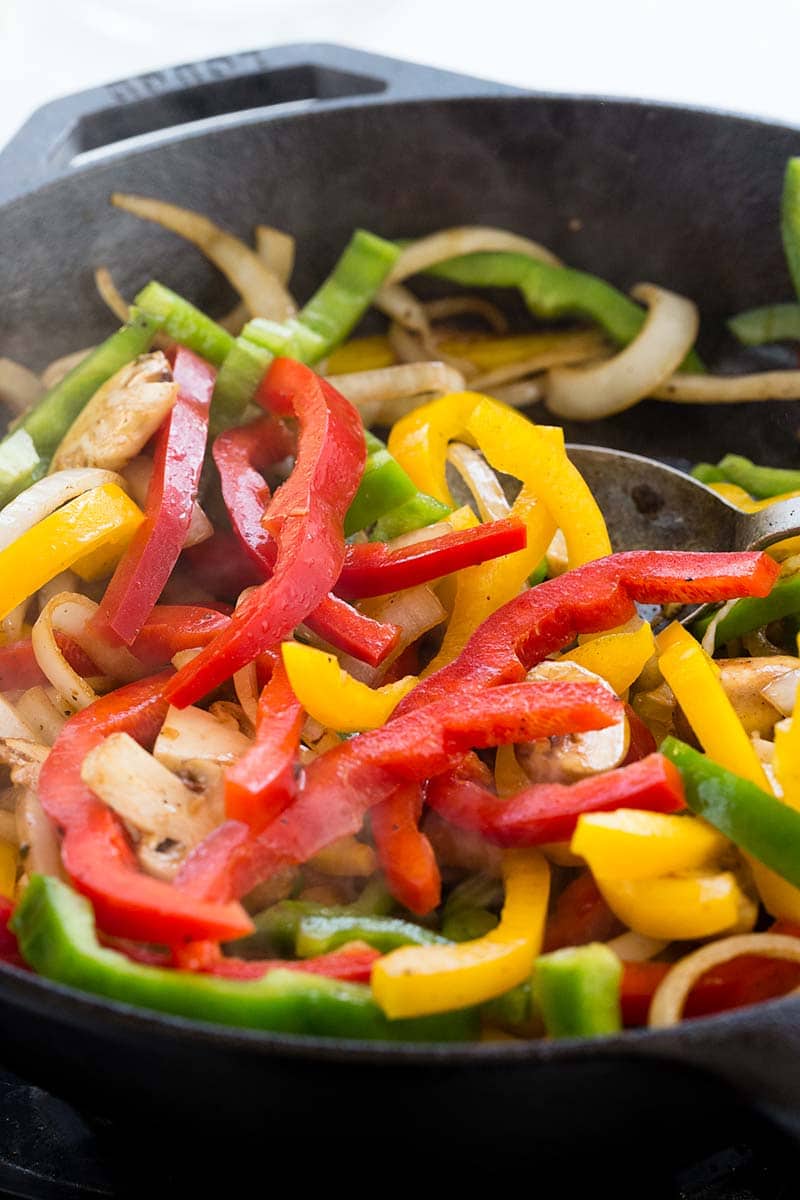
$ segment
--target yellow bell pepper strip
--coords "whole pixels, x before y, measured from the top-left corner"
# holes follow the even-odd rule
[[[774,728],[774,770],[781,789],[783,802],[796,809],[800,809],[800,688],[795,701],[793,712],[788,727],[780,728],[781,723]]]
[[[144,518],[142,512],[120,487],[114,484],[104,484],[75,498],[30,529],[0,553],[0,620],[46,583],[93,551],[112,540],[119,544],[125,537],[128,543]]]
[[[379,1006],[390,1019],[462,1009],[497,997],[528,978],[542,943],[549,890],[549,867],[543,856],[535,850],[507,851],[502,861],[506,896],[499,924],[482,938],[450,946],[403,947],[387,955],[375,964],[372,974],[372,992]]]
[[[582,477],[566,456],[561,429],[538,427],[506,405],[471,392],[449,394],[410,413],[393,427],[388,447],[416,483],[445,503],[453,504],[446,481],[446,457],[448,441],[459,438],[479,447],[492,467],[521,479],[523,486],[509,514],[524,521],[527,528],[527,549],[459,574],[453,612],[440,650],[425,673],[434,673],[459,655],[477,626],[518,594],[542,559],[557,526],[565,533],[572,566],[609,554],[610,544],[602,515]]]
[[[709,867],[724,854],[729,845],[728,840],[712,826],[696,818],[621,808],[611,812],[584,814],[580,816],[570,844],[573,853],[585,859],[596,878],[619,880],[646,879]]]
[[[341,668],[335,655],[297,642],[284,642],[281,648],[282,658],[293,692],[307,713],[325,727],[342,732],[359,732],[379,728],[388,720],[397,704],[416,685],[416,676],[409,676],[375,689],[355,679]]]
[[[18,857],[17,847],[7,840],[0,839],[0,896],[13,900],[16,892],[16,884]]]
[[[325,371],[328,376],[385,368],[394,365],[397,360],[387,336],[380,334],[354,338],[337,347],[327,358]]]
[[[495,785],[498,795],[502,797],[512,796],[530,785],[530,779],[517,760],[515,748],[511,743],[497,748],[495,763]]]
[[[688,940],[716,935],[737,926],[746,900],[732,872],[626,880],[597,878],[596,882],[609,908],[628,928],[645,936],[663,940]]]
[[[654,653],[655,645],[651,626],[643,620],[635,631],[612,633],[594,638],[563,655],[560,661],[574,662],[606,680],[618,695],[624,692],[638,677]]]
[[[672,626],[658,638],[659,649],[663,649],[668,636],[672,643],[659,656],[659,668],[704,750],[712,760],[737,775],[749,780],[764,791],[770,791],[769,785],[755,750],[720,682],[718,666],[712,662],[699,644],[680,626]]]
[[[619,1032],[622,1027],[620,988],[622,976],[622,963],[612,950],[602,943],[595,942],[580,946],[561,949],[542,956],[536,962],[533,980],[534,1001],[543,1018],[546,1032],[550,1037],[595,1036]]]

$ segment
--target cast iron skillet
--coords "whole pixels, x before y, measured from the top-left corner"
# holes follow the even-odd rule
[[[153,274],[215,313],[231,300],[199,255],[172,236],[109,208],[111,190],[138,191],[195,207],[244,235],[260,220],[289,230],[300,238],[296,292],[305,297],[326,273],[355,225],[389,236],[418,235],[457,222],[494,224],[537,237],[571,262],[626,287],[642,279],[691,295],[701,306],[706,350],[718,344],[722,318],[741,309],[791,295],[779,241],[778,201],[785,158],[800,151],[799,131],[717,113],[653,104],[531,94],[335,47],[291,46],[176,68],[59,100],[36,113],[0,156],[1,352],[36,367],[107,334],[113,323],[96,298],[90,269],[107,263],[128,296]],[[688,1140],[720,1113],[719,1098],[737,1095],[800,1135],[800,999],[787,999],[661,1032],[636,1032],[597,1042],[490,1044],[446,1048],[339,1043],[237,1031],[160,1016],[95,999],[3,967],[0,976],[3,1060],[29,1078],[80,1103],[124,1117],[181,1113],[286,1134],[308,1119],[310,1092],[329,1129],[389,1130],[412,1115],[417,1131],[476,1146],[484,1139],[553,1148],[577,1137],[643,1139],[666,1113],[672,1132]],[[652,402],[600,425],[570,427],[568,437],[684,461],[739,450],[773,463],[797,463],[796,424],[791,404],[750,405],[725,410],[672,408]]]

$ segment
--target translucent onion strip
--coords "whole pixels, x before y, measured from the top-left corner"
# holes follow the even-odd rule
[[[39,666],[59,696],[72,711],[79,711],[87,707],[97,699],[97,694],[88,682],[81,677],[68,663],[56,640],[53,614],[62,598],[70,593],[64,593],[48,602],[33,627],[31,635],[34,653]]]
[[[256,663],[250,663],[234,674],[233,681],[235,692],[240,705],[251,724],[255,727],[257,719],[259,692]]]
[[[496,399],[512,407],[520,409],[534,404],[544,399],[545,392],[544,387],[538,380],[526,379],[516,383],[492,388],[487,391]],[[488,390],[484,386],[484,391]]]
[[[665,941],[651,938],[633,931],[628,931],[606,942],[607,946],[624,962],[641,962],[650,960],[663,951],[669,943]]]
[[[0,693],[0,739],[13,738],[36,741],[33,731],[18,713],[15,706],[4,696]]]
[[[391,424],[433,395],[443,395],[451,392],[464,390],[465,381],[462,375],[453,368],[441,362],[426,361],[328,377],[330,381],[359,411],[366,426],[374,424]]]
[[[534,241],[498,228],[479,226],[461,226],[448,229],[418,240],[409,245],[398,258],[388,278],[387,283],[397,283],[436,264],[462,255],[480,252],[506,252],[519,253],[544,262],[560,266],[560,261],[551,251]]]
[[[43,393],[44,388],[38,376],[26,367],[7,358],[0,357],[0,401],[16,415],[26,412]]]
[[[100,267],[95,270],[94,275],[95,284],[100,297],[110,310],[124,323],[128,320],[129,312],[129,305],[117,288],[110,272],[106,267]]]
[[[27,599],[9,613],[0,622],[0,644],[14,642],[21,639],[28,607]]]
[[[112,482],[127,492],[126,481],[118,473],[94,468],[70,468],[55,473],[41,479],[21,493],[0,512],[0,550],[5,549],[26,532],[66,503],[89,490]]]
[[[744,955],[754,955],[800,963],[800,939],[784,935],[764,933],[728,937],[707,944],[679,961],[664,978],[652,997],[648,1020],[649,1026],[661,1028],[677,1024],[681,1019],[686,1000],[694,987],[703,975],[713,968]]]
[[[484,320],[497,336],[508,333],[508,319],[499,307],[484,297],[473,295],[456,295],[424,302],[423,307],[429,321],[443,321],[456,316],[476,316]]]
[[[296,245],[295,238],[283,231],[267,225],[257,225],[255,234],[257,253],[284,287],[288,286],[294,268]]]
[[[456,469],[473,496],[478,507],[479,515],[483,521],[500,520],[508,516],[511,508],[495,472],[478,451],[463,443],[451,442],[447,450],[447,459]]]
[[[523,359],[503,364],[477,375],[470,381],[473,388],[479,390],[514,382],[527,376],[556,367],[582,363],[600,357],[605,358],[608,345],[602,337],[592,330],[555,339],[552,345]]]
[[[240,295],[252,315],[282,321],[295,314],[295,305],[278,278],[258,254],[237,237],[224,231],[206,217],[185,208],[147,197],[114,193],[111,199],[115,206],[143,219],[152,221],[191,241],[219,268]]]
[[[648,304],[649,311],[641,332],[623,351],[601,364],[585,367],[559,367],[550,371],[547,382],[547,405],[552,412],[563,418],[578,420],[600,419],[628,409],[646,396],[653,394],[676,370],[694,343],[699,325],[698,309],[692,301],[651,284],[639,284],[631,291],[634,298]]]
[[[748,375],[730,376],[720,376],[681,374],[673,376],[653,390],[652,394],[655,398],[676,403],[697,404],[720,404],[739,403],[766,400],[800,400],[800,371],[783,371],[777,370]]]
[[[143,455],[138,455],[125,466],[123,473],[131,496],[142,509],[146,508],[148,490],[153,468],[153,460]],[[183,545],[185,550],[213,536],[213,527],[202,508],[195,502],[193,506],[189,525]]]
[[[60,357],[52,361],[41,374],[41,382],[44,389],[48,390],[56,386],[70,371],[87,357],[97,346],[91,346]]]
[[[64,874],[61,859],[58,836],[55,827],[45,813],[37,794],[32,788],[27,787],[22,789],[16,805],[16,825],[20,844],[29,847],[25,859],[26,875],[37,873],[63,878]]]
[[[16,706],[19,714],[34,732],[37,741],[47,746],[52,746],[66,721],[66,716],[56,705],[47,690],[41,686],[36,686],[27,690],[19,699]]]

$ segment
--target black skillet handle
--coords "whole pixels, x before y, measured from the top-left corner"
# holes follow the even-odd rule
[[[263,121],[276,106],[301,103],[326,108],[366,103],[464,96],[512,94],[520,89],[330,44],[294,44],[247,52],[171,67],[80,92],[52,101],[35,112],[0,153],[0,203],[18,197],[64,174],[80,162],[112,152],[114,144],[134,138],[141,145],[186,134],[187,124],[241,120],[244,113]]]

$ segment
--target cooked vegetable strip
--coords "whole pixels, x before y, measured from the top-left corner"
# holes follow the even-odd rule
[[[539,957],[535,962],[533,984],[535,1001],[542,1014],[547,1034],[552,1037],[589,1037],[618,1032],[621,1028],[620,989],[622,965],[612,950],[599,942],[578,947],[564,948]]]
[[[761,499],[769,499],[800,490],[800,470],[759,466],[743,456],[728,454],[721,459],[717,466],[725,478],[738,485],[754,497]]]
[[[135,640],[152,610],[176,563],[187,534],[198,489],[207,438],[209,408],[214,380],[213,368],[183,347],[177,347],[172,370],[179,392],[173,407],[159,434],[156,445],[153,471],[148,489],[145,519],[122,558],[103,597],[98,616],[100,627],[107,628],[128,646]]]
[[[636,629],[594,637],[563,655],[559,661],[573,662],[604,678],[618,695],[623,693],[638,677],[654,653],[654,640],[651,626],[642,620]]]
[[[781,230],[784,252],[795,291],[800,297],[800,158],[789,158],[785,169],[781,202]]]
[[[389,796],[401,784],[425,781],[457,765],[467,750],[611,724],[619,717],[619,702],[605,689],[593,685],[521,683],[476,694],[451,692],[442,703],[431,705],[336,746],[314,760],[306,769],[305,785],[294,804],[256,840],[249,839],[241,826],[230,825],[219,828],[186,864],[177,882],[194,895],[242,895],[284,865],[303,862],[335,838],[359,831],[366,811]]]
[[[742,594],[767,595],[780,568],[765,553],[725,554],[634,551],[595,561],[520,594],[489,618],[475,632],[458,658],[424,680],[400,704],[397,715],[447,697],[455,688],[488,686],[519,679],[537,662],[573,641],[579,634],[609,630],[622,625],[636,614],[634,603],[705,602],[732,598]]]
[[[31,528],[0,552],[0,617],[4,617],[46,583],[110,540],[121,549],[133,536],[143,520],[141,512],[116,484],[103,484],[76,497]]]
[[[676,371],[694,343],[699,327],[699,316],[696,306],[686,298],[650,284],[639,284],[632,291],[634,298],[648,304],[648,315],[640,332],[628,346],[606,362],[584,366],[562,366],[552,369],[548,376],[546,394],[548,408],[562,418],[577,420],[599,419],[622,412],[653,392]]]
[[[283,662],[292,690],[307,713],[325,727],[335,729],[340,732],[354,732],[377,728],[385,723],[398,703],[417,682],[414,676],[403,678],[374,689],[355,679],[341,668],[335,656],[313,647],[292,641],[283,642],[281,649]]]
[[[800,887],[800,812],[771,795],[751,779],[742,777],[674,738],[669,736],[662,744],[662,751],[680,771],[684,782],[687,805],[742,849],[796,887]]]
[[[115,206],[145,220],[152,221],[191,241],[222,271],[241,296],[252,315],[281,320],[293,316],[295,309],[292,300],[273,271],[267,266],[263,258],[239,239],[223,230],[207,218],[191,210],[148,197],[117,193],[112,194],[111,201]]]
[[[295,441],[284,422],[265,414],[248,425],[229,430],[217,437],[214,443],[213,455],[219,474],[223,497],[234,532],[243,550],[257,567],[260,579],[269,578],[274,570],[277,552],[276,542],[261,522],[269,502],[269,489],[260,471],[285,458],[294,449]],[[400,630],[386,622],[382,624],[360,613],[335,595],[329,594],[304,620],[310,629],[331,644],[375,666],[382,662],[397,644]]]
[[[135,302],[143,312],[153,314],[169,337],[217,367],[221,365],[234,344],[234,338],[213,320],[180,296],[156,281],[151,281],[137,296]]]
[[[700,404],[723,404],[759,401],[800,399],[800,371],[790,370],[774,370],[752,374],[729,376],[697,374],[676,374],[652,391],[653,398],[675,403]]]
[[[745,598],[736,602],[720,619],[714,630],[714,646],[718,647],[790,615],[800,612],[800,575],[792,575],[777,580],[770,594],[761,598]],[[694,622],[693,629],[697,636],[702,637],[711,621],[713,613]]]
[[[416,502],[420,508],[420,515],[429,510],[427,520],[420,520],[417,525],[409,525],[408,529],[416,528],[420,525],[432,523],[447,515],[450,509],[418,490],[410,478],[379,439],[366,431],[367,458],[363,475],[345,521],[345,531],[346,537],[365,528],[387,515],[395,512],[407,503]]]
[[[622,808],[646,809],[664,813],[676,812],[685,806],[679,774],[660,754],[653,755],[615,770],[582,779],[573,784],[545,783],[532,785],[513,796],[498,797],[483,784],[480,772],[472,762],[449,774],[441,774],[429,784],[427,797],[429,805],[455,827],[479,832],[486,840],[504,847],[522,847],[562,841],[572,837],[581,814],[607,812]]]
[[[449,943],[447,939],[418,924],[397,917],[361,915],[317,915],[302,916],[299,921],[295,946],[297,954],[304,959],[330,952],[355,940],[364,942],[385,954],[406,945],[440,945]]]
[[[13,917],[12,926],[24,958],[40,974],[76,988],[138,1006],[222,1024],[292,1033],[385,1040],[465,1040],[476,1032],[477,1015],[470,1012],[417,1021],[388,1022],[365,987],[294,970],[271,969],[262,979],[246,982],[140,964],[98,943],[90,904],[56,879],[35,875]]]
[[[786,340],[800,340],[800,304],[794,303],[772,305],[748,310],[728,320],[727,327],[740,343],[747,346],[756,346],[768,343]]]
[[[225,813],[230,819],[244,822],[257,833],[265,827],[289,805],[297,793],[298,780],[295,765],[304,718],[302,703],[296,695],[281,659],[276,654],[271,677],[261,692],[258,704],[255,742],[225,774]]]
[[[146,351],[161,323],[158,314],[154,316],[144,311],[133,310],[130,321],[85,358],[58,384],[47,392],[24,417],[19,427],[0,442],[0,508],[47,471],[50,458],[71,424],[100,386],[124,365]]]
[[[504,857],[503,868],[506,895],[499,925],[481,938],[454,946],[407,947],[394,951],[376,963],[372,975],[372,991],[379,1005],[391,1019],[455,1010],[486,1001],[500,995],[529,977],[542,941],[549,890],[549,868],[545,859],[536,851],[509,851]]]
[[[397,788],[388,797],[375,805],[370,811],[370,825],[379,862],[389,891],[398,902],[415,914],[425,915],[437,907],[441,898],[441,879],[432,844],[418,827],[423,805],[422,789],[419,783],[408,783]]]
[[[360,421],[352,406],[306,368],[288,359],[279,359],[269,371],[264,394],[277,413],[295,412],[300,422],[298,451],[291,477],[275,493],[262,520],[278,546],[274,574],[239,605],[228,628],[178,673],[168,686],[168,697],[178,708],[194,702],[255,658],[287,637],[325,597],[339,575],[344,557],[342,523],[363,467],[365,451]]]
[[[76,888],[91,900],[99,926],[107,933],[171,946],[186,939],[226,939],[244,935],[252,925],[238,904],[217,905],[195,900],[171,885],[141,874],[122,824],[112,810],[95,797],[81,780],[81,767],[87,754],[113,732],[126,732],[145,744],[154,740],[168,708],[163,689],[169,677],[165,674],[120,688],[73,716],[65,725],[42,768],[37,789],[46,814],[63,831],[62,856],[64,866]]]
[[[462,226],[448,229],[406,244],[389,277],[389,282],[394,283],[456,257],[478,254],[504,254],[522,256],[559,266],[559,259],[545,247],[530,239],[494,227]]]
[[[105,484],[114,484],[124,489],[126,481],[115,472],[90,468],[82,468],[57,472],[40,480],[28,488],[0,511],[0,550],[4,549],[19,537],[68,502],[88,491]]]
[[[597,879],[644,879],[707,867],[721,858],[728,846],[728,841],[712,827],[699,820],[644,811],[633,808],[618,808],[615,812],[586,814],[579,817],[570,845],[572,852],[585,859]]]
[[[756,914],[755,906],[747,900],[732,872],[721,871],[716,873],[701,873],[632,880],[601,879],[597,881],[604,898],[613,912],[627,927],[640,934],[654,939],[673,940],[689,940],[711,936],[742,927],[744,914],[747,926],[752,927]]]
[[[331,370],[329,358],[328,378],[358,409],[366,427],[374,424],[389,425],[415,407],[431,394],[443,394],[464,389],[464,377],[452,367],[442,362],[432,361],[391,365],[375,370],[366,370],[345,374],[336,374]]]

